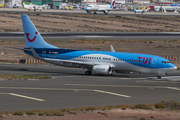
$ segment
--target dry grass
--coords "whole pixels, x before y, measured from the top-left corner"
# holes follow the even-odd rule
[[[17,120],[25,120],[23,119],[29,120],[33,119],[34,120],[44,120],[48,119],[59,120],[59,119],[66,120],[66,119],[71,120],[71,119],[76,120],[91,119],[96,120],[100,119],[109,120],[113,119],[117,120],[121,118],[122,119],[129,120],[133,119],[138,120],[141,118],[159,120],[163,120],[176,119],[180,118],[179,110],[172,109],[168,107],[171,107],[171,105],[173,109],[175,104],[177,109],[179,109],[180,107],[180,103],[172,100],[165,100],[167,101],[163,101],[162,100],[163,104],[167,105],[165,109],[155,109],[155,104],[148,104],[128,105],[118,105],[114,106],[96,107],[89,107],[77,108],[69,109],[71,108],[65,109],[45,110],[22,111],[9,112],[7,111],[4,113],[0,113],[0,117],[6,120],[12,120],[10,119]],[[135,107],[138,106],[140,107]]]
[[[34,79],[48,79],[52,77],[49,76],[38,76],[24,75],[10,75],[4,74],[0,74],[0,80],[21,80]]]
[[[163,17],[143,16],[137,16],[125,17],[127,16],[119,17],[98,16],[92,15],[38,15],[34,14],[36,15],[29,15],[29,16],[32,21],[36,26],[39,31],[46,31],[52,32],[56,31],[60,32],[79,31],[109,31],[130,32],[178,32],[180,31],[180,27],[179,20],[180,22],[180,17]],[[4,32],[5,31],[23,31],[20,14],[1,14],[0,17],[0,22],[1,26],[0,27],[0,31]]]

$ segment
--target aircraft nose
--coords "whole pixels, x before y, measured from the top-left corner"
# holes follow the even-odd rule
[[[168,66],[169,70],[173,71],[177,69],[177,67],[173,64],[172,64]]]
[[[175,66],[174,69],[175,70],[178,68]]]

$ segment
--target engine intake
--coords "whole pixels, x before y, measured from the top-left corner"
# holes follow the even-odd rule
[[[98,74],[105,74],[109,75],[112,74],[112,67],[108,65],[95,65],[95,67],[94,65],[92,69],[93,73]]]

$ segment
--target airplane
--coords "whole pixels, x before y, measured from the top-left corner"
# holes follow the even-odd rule
[[[27,5],[23,2],[24,9],[26,9],[30,11],[31,10],[35,10],[33,11],[40,10],[41,11],[43,9],[41,8],[45,6],[37,5],[32,5],[34,4]]]
[[[111,44],[111,47],[110,45],[111,51],[112,52],[106,51],[97,51],[85,50],[65,49],[59,48],[53,45],[46,43],[27,15],[26,14],[22,14],[21,16],[24,33],[26,48],[20,48],[10,47],[12,48],[22,50],[27,54],[35,58],[36,59],[44,61],[53,64],[66,67],[80,68],[87,69],[85,72],[86,75],[91,75],[92,73],[97,74],[113,75],[112,74],[113,72],[120,73],[130,74],[134,72],[143,73],[153,73],[157,74],[157,79],[161,79],[162,74],[163,75],[167,75],[167,73],[176,70],[177,68],[174,64],[170,63],[167,59],[158,56],[146,54],[132,53],[116,52]]]
[[[144,14],[143,13],[148,11],[150,8],[149,7],[144,10],[136,10],[134,6],[133,9],[133,10],[135,14],[138,13]]]
[[[94,14],[98,14],[95,12],[104,12],[104,13],[106,16],[111,9],[112,11],[115,6],[115,0],[112,0],[111,4],[110,5],[106,4],[108,5],[92,5],[94,4],[90,5],[89,5],[85,8],[83,9],[87,11],[86,12],[91,14],[92,10],[94,13]]]
[[[180,6],[154,6],[154,10],[157,12],[162,11],[163,12],[167,12],[167,10],[172,11],[174,11],[174,13],[179,13],[177,11],[180,7]]]

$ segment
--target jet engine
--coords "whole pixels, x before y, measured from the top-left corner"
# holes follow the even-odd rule
[[[108,65],[95,65],[94,67],[93,65],[92,71],[96,74],[105,74],[109,75],[112,74],[112,67]]]
[[[105,10],[103,11],[106,16],[108,14],[108,10]]]

